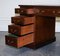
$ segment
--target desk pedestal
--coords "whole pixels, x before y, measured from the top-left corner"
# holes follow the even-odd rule
[[[35,49],[39,47],[41,47],[55,41],[56,40],[55,35],[55,17],[42,16],[37,16],[35,20],[35,29],[34,27],[35,33],[34,38],[34,42],[28,45],[27,46],[27,47]]]

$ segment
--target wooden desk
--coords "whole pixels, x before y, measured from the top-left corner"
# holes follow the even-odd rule
[[[55,37],[55,17],[57,16],[58,17],[60,16],[60,6],[42,6],[42,5],[19,5],[20,6],[20,8],[15,8],[15,14],[18,14],[18,15],[23,15],[23,16],[34,17],[32,18],[33,20],[32,22],[34,22],[33,25],[34,26],[33,29],[34,29],[33,34],[35,35],[33,36],[33,41],[31,43],[29,42],[30,43],[25,45],[26,47],[33,48],[33,49],[36,49],[36,48],[41,47],[47,44],[54,42],[56,40],[56,37]],[[34,20],[33,18],[35,18]],[[15,20],[17,20],[16,18]],[[28,21],[26,21],[28,23]],[[15,24],[17,24],[16,22]],[[24,23],[24,24],[26,24]],[[18,19],[19,20],[19,19]],[[25,19],[26,20],[26,19]],[[25,22],[25,21],[24,21]],[[13,23],[13,22],[12,23]],[[31,23],[31,22],[30,22]],[[28,38],[29,38],[29,37]],[[28,42],[28,41],[27,42]]]
[[[60,16],[60,7],[58,6],[42,6],[38,5],[38,6],[33,5],[35,6],[31,5],[20,5],[19,4],[20,8],[27,9],[31,8],[29,9],[34,9],[34,13],[36,18],[35,21],[34,34],[35,32],[34,38],[34,42],[31,44],[27,45],[27,47],[35,49],[39,47],[41,47],[45,45],[55,41],[56,40],[55,33],[55,18],[56,16]]]

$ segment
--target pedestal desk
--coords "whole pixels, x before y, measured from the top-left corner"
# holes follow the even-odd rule
[[[29,40],[28,42],[29,39],[27,40],[25,40],[24,44],[22,43],[17,47],[21,47],[24,46],[35,49],[39,47],[41,47],[47,44],[54,42],[56,40],[55,33],[55,17],[59,17],[60,15],[60,6],[51,6],[37,5],[19,5],[20,8],[15,8],[15,13],[17,16],[16,15],[14,20],[14,17],[12,17],[11,22],[12,23],[16,24],[15,26],[11,27],[11,25],[8,32],[14,34],[16,33],[12,33],[12,30],[11,32],[10,28],[16,27],[17,30],[17,27],[16,25],[23,25],[21,26],[21,30],[20,31],[22,31],[20,34],[20,37],[22,34],[22,37],[19,38],[23,38],[23,36],[26,36],[28,37],[26,38],[25,39],[30,38],[30,42]],[[31,29],[33,29],[28,31],[28,30],[25,31],[26,30],[22,29],[23,27],[24,26],[30,26],[28,25],[32,25],[31,28],[29,27]],[[7,35],[6,37],[5,41],[6,39],[6,44],[10,45],[12,44],[8,44],[7,41],[8,39],[6,38],[9,38]],[[29,36],[29,37],[26,35],[30,35],[28,34],[32,34],[32,36]],[[22,20],[18,18],[20,17],[24,19],[21,21]],[[16,23],[16,21],[22,22],[20,23]],[[25,34],[26,32],[26,31],[28,32],[30,33]],[[28,29],[28,28],[24,28],[27,29]],[[18,35],[17,32],[16,34]],[[23,32],[22,30],[23,30],[24,30]],[[19,41],[18,43],[20,43]]]

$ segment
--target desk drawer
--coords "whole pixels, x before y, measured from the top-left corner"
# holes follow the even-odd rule
[[[60,8],[58,7],[42,7],[44,6],[37,8],[36,7],[34,8],[35,7],[28,9],[27,7],[27,10],[24,6],[24,9],[26,9],[26,13],[24,14],[28,13],[26,14],[36,14],[37,16],[37,14],[41,16],[51,16],[55,17],[56,16],[60,16]],[[22,6],[20,9],[23,8]],[[22,10],[21,10],[20,11],[24,11]],[[18,10],[19,10],[19,9],[18,8]],[[23,12],[21,12],[21,13],[22,13]]]
[[[23,26],[15,25],[9,25],[8,28],[8,32],[13,34],[20,35],[24,35],[29,33],[34,32],[34,24],[30,25]]]
[[[24,36],[18,37],[19,36],[14,37],[16,36],[11,36],[11,33],[10,36],[8,35],[5,36],[5,43],[8,45],[12,46],[17,47],[17,48],[22,47],[33,42],[34,34],[32,33]]]
[[[35,12],[33,8],[23,9],[20,8],[20,15],[30,16],[34,16],[35,14]]]
[[[39,9],[37,8],[15,8],[15,13],[19,14],[20,13],[24,13],[24,12],[28,14],[32,14],[39,13]]]
[[[24,25],[31,24],[35,22],[35,17],[31,17],[21,16],[16,16],[18,17],[13,17],[11,18],[11,22],[18,25]]]
[[[39,11],[38,15],[43,16],[52,16],[50,17],[60,16],[60,9],[56,8],[58,9],[54,8],[40,8]]]
[[[35,12],[34,8],[15,8],[15,13],[20,13],[31,14],[35,14]]]
[[[18,13],[21,15],[30,16],[34,16],[34,15],[36,11],[32,8],[15,8],[15,13],[19,14]]]

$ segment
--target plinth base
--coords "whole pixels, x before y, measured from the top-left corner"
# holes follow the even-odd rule
[[[27,47],[35,50],[36,49],[37,49],[44,46],[49,44],[55,41],[56,41],[56,37],[54,37],[54,38],[48,41],[41,43],[35,44],[37,43],[32,43],[26,46]]]

